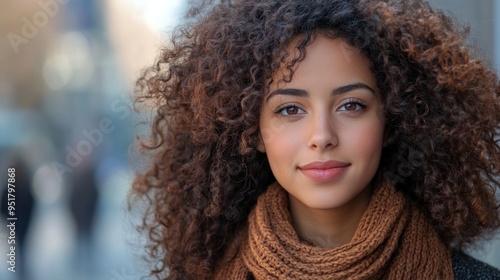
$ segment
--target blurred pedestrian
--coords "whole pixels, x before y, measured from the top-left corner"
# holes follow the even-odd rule
[[[77,247],[76,253],[77,255],[75,264],[82,273],[92,270],[92,259],[91,255],[93,251],[93,239],[92,233],[95,221],[95,213],[97,208],[98,196],[98,192],[95,171],[95,167],[92,162],[86,160],[76,167],[68,180],[68,186],[70,190],[69,203],[70,212],[75,222],[76,227]]]

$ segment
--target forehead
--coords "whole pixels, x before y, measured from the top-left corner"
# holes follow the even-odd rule
[[[273,74],[271,88],[275,88],[287,84],[293,84],[307,82],[312,79],[317,80],[325,79],[327,80],[352,81],[360,79],[376,87],[376,82],[374,73],[372,72],[369,59],[356,48],[351,45],[343,38],[336,38],[332,39],[322,35],[318,35],[312,39],[302,51],[298,47],[304,37],[297,37],[289,43],[284,51],[287,55],[284,61],[280,65],[277,71]]]

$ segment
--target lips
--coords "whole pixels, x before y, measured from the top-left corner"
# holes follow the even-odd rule
[[[299,167],[300,171],[308,178],[313,181],[322,183],[323,182],[327,182],[331,181],[335,179],[344,173],[344,171],[351,165],[348,163],[336,161],[316,161]]]

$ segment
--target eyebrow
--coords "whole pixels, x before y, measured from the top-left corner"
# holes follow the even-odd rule
[[[267,102],[268,102],[270,98],[276,95],[287,95],[294,96],[305,97],[309,96],[309,94],[306,90],[291,88],[288,88],[284,89],[278,89],[273,91],[267,96],[266,101]],[[375,94],[375,90],[369,86],[363,83],[353,83],[355,84],[350,84],[336,88],[332,91],[332,95],[336,95],[359,89],[365,89]]]

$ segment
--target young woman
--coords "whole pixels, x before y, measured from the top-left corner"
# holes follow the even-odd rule
[[[464,42],[465,32],[442,13],[433,9],[425,1],[287,0],[224,1],[213,6],[210,12],[179,30],[170,46],[163,51],[158,63],[139,80],[139,103],[154,104],[156,113],[150,138],[142,141],[143,150],[151,159],[148,170],[138,174],[133,186],[133,197],[145,198],[149,205],[141,228],[149,238],[148,252],[152,265],[151,274],[160,279],[451,279],[474,277],[500,277],[498,271],[461,253],[461,249],[494,232],[500,225],[498,206],[494,193],[499,187],[500,84],[494,73],[471,56]]]

